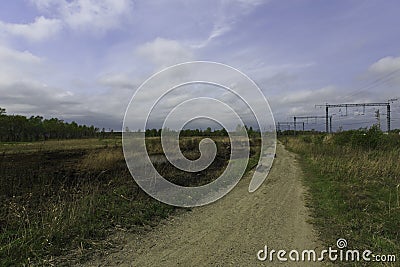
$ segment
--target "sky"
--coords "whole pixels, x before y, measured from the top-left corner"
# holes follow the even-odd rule
[[[316,108],[316,104],[383,102],[400,96],[400,30],[399,1],[346,1],[298,0],[294,1],[270,0],[207,0],[203,1],[185,0],[57,0],[17,0],[0,2],[0,107],[6,108],[8,114],[39,115],[49,118],[53,117],[108,129],[120,130],[126,109],[134,93],[145,80],[155,73],[172,65],[189,61],[212,61],[229,65],[248,75],[259,87],[269,102],[275,121],[293,121],[293,116],[312,115],[324,115],[324,109]],[[368,126],[377,121],[374,115],[377,107],[348,109],[332,109],[334,128],[356,128]],[[392,104],[392,128],[400,128],[400,100]],[[323,129],[324,120],[308,121],[306,128]],[[386,125],[386,108],[380,108],[382,128]],[[205,90],[205,96],[210,95],[210,90]],[[155,95],[148,98],[154,100]]]

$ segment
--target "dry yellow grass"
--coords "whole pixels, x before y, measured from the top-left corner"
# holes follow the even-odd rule
[[[99,150],[93,150],[90,152],[81,160],[79,168],[80,170],[91,171],[103,171],[114,168],[116,164],[124,159],[121,149],[103,149]]]
[[[121,147],[121,140],[116,138],[112,139],[103,139],[94,138],[90,139],[83,139],[61,140],[52,140],[37,142],[29,142],[7,143],[0,143],[0,153],[10,154],[23,153],[28,153],[40,151],[54,151],[83,150],[100,148],[117,147]]]

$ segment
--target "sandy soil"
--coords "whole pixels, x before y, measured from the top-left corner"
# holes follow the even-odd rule
[[[285,150],[282,145],[278,145],[277,156],[268,179],[264,183],[255,193],[248,193],[248,187],[250,180],[250,174],[246,177],[225,197],[214,203],[177,216],[164,222],[153,230],[142,236],[125,235],[126,244],[118,251],[91,262],[86,266],[268,266],[276,264],[283,266],[313,266],[312,263],[291,262],[279,263],[275,257],[274,262],[266,261],[262,262],[257,259],[257,252],[267,245],[269,249],[283,249],[287,251],[294,249],[302,250],[307,249],[321,249],[316,234],[309,222],[309,212],[305,206],[304,196],[306,192],[301,182],[301,170],[293,154]]]

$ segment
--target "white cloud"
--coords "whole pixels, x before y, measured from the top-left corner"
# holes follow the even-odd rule
[[[46,69],[43,59],[35,55],[28,51],[19,51],[4,46],[0,46],[0,96],[0,105],[9,109],[18,111],[17,107],[21,107],[21,112],[28,111],[36,112],[42,108],[42,111],[57,108],[64,108],[64,104],[72,103],[75,101],[70,101],[71,92],[66,91],[46,85],[44,82],[40,81],[40,76]]]
[[[308,115],[319,114],[324,111],[315,108],[315,104],[324,104],[327,102],[333,103],[340,102],[341,95],[342,94],[338,93],[339,89],[333,86],[329,86],[314,90],[302,90],[298,91],[284,92],[279,95],[271,97],[269,100],[272,109],[277,120],[285,121],[289,118],[294,115]]]
[[[124,19],[131,15],[133,4],[132,0],[74,0],[70,1],[64,0],[57,1],[43,0],[31,0],[40,11],[54,15],[63,21],[63,23],[74,30],[83,31],[81,30],[86,30],[97,33],[103,33],[109,30],[115,29],[119,27]]]
[[[131,0],[74,0],[70,1],[64,0],[55,1],[49,0],[31,0],[38,10],[51,16],[51,18],[42,16],[36,17],[34,21],[30,23],[23,24],[0,22],[0,31],[13,36],[17,36],[25,38],[31,41],[42,41],[54,35],[64,28],[68,27],[76,31],[89,31],[98,34],[102,34],[109,30],[115,29],[121,26],[122,22],[131,14],[133,5]]]
[[[387,73],[395,71],[400,70],[400,57],[393,57],[389,56],[381,59],[374,63],[369,67],[369,71],[376,73]]]
[[[219,12],[216,17],[216,19],[210,32],[207,38],[191,46],[198,49],[205,47],[211,43],[212,41],[225,34],[229,32],[234,28],[234,24],[239,20],[241,16],[245,15],[252,11],[256,7],[269,1],[261,0],[240,0],[230,1],[222,0]]]
[[[108,87],[112,89],[136,89],[139,83],[139,81],[133,79],[134,75],[129,75],[125,73],[114,73],[110,74],[111,73],[100,76],[97,82],[101,85]]]
[[[292,104],[313,103],[321,103],[325,102],[329,99],[334,99],[335,94],[337,94],[337,90],[333,87],[329,86],[330,87],[326,87],[316,90],[304,90],[296,92],[292,92],[289,94],[284,95],[286,96],[281,97],[279,102],[283,104],[288,104],[288,105]]]
[[[38,10],[42,11],[46,11],[52,6],[57,5],[57,1],[51,0],[30,0],[30,2],[34,4],[38,9]],[[58,3],[60,2],[62,1],[58,1]]]
[[[104,0],[100,1],[90,0],[77,0],[73,1],[63,1],[63,3],[59,9],[60,14],[65,22],[74,30],[91,30],[101,33],[108,30],[114,29],[119,27],[123,19],[130,15],[132,10],[132,1],[128,0]]]
[[[0,46],[0,86],[2,85],[11,84],[17,81],[29,80],[36,76],[40,70],[43,62],[43,59],[33,54],[28,51],[20,51],[9,48],[5,46]]]
[[[137,54],[149,60],[153,63],[160,68],[166,67],[171,65],[184,62],[189,61],[193,59],[193,54],[185,47],[177,41],[161,38],[156,38],[154,41],[146,43],[141,46],[136,50]]]
[[[368,72],[366,74],[368,78],[370,77],[374,79],[375,82],[370,83],[368,89],[370,90],[379,87],[386,87],[385,91],[389,92],[390,90],[392,96],[388,98],[398,95],[398,87],[400,84],[400,57],[395,57],[389,56],[381,59],[374,63],[368,68]]]
[[[23,37],[31,41],[42,41],[52,36],[61,30],[62,24],[60,20],[56,19],[49,19],[41,16],[36,18],[34,22],[26,24],[19,24],[7,23],[0,21],[0,31],[16,36]]]
[[[28,51],[19,51],[5,46],[0,45],[0,107],[5,108],[9,114],[19,114],[28,116],[35,115],[41,115],[47,117],[56,117],[69,121],[74,120],[80,123],[90,124],[94,124],[100,127],[106,126],[119,129],[123,117],[124,111],[130,99],[132,92],[131,90],[116,90],[114,89],[125,88],[135,82],[130,79],[130,74],[113,74],[102,77],[103,84],[112,89],[93,94],[85,93],[84,86],[80,87],[81,91],[77,91],[64,85],[55,84],[48,80],[48,76],[54,76],[57,70],[49,66],[47,60],[36,55]]]
[[[23,24],[17,24],[0,22],[0,28],[14,35],[22,36],[35,41],[39,41],[53,35],[63,28],[69,28],[75,31],[88,31],[97,34],[102,34],[108,31],[121,27],[124,22],[131,17],[133,10],[133,0],[60,0],[56,1],[52,0],[29,0],[43,15],[36,18],[34,22]],[[199,48],[206,46],[213,40],[232,30],[232,27],[240,15],[246,14],[261,4],[267,2],[262,0],[236,0],[232,2],[223,0],[214,24],[207,38],[192,47]]]
[[[221,22],[214,24],[213,30],[212,30],[207,39],[197,44],[191,46],[194,48],[202,48],[207,46],[210,42],[228,32],[231,30],[231,27],[229,23],[220,21]]]
[[[34,55],[28,51],[24,51],[22,52],[15,50],[9,48],[4,46],[0,46],[0,59],[3,63],[6,61],[16,61],[26,63],[39,63],[41,62],[41,58],[37,56]],[[7,62],[8,65],[11,62]]]
[[[68,121],[76,120],[79,123],[101,127],[107,126],[117,129],[121,128],[121,123],[123,116],[123,111],[129,99],[126,94],[113,94],[112,92],[108,94],[91,96],[83,94],[75,94],[65,89],[41,84],[34,81],[25,81],[7,85],[0,85],[0,107],[6,108],[8,114],[19,114],[27,116],[36,115],[40,115],[47,118],[54,117]]]

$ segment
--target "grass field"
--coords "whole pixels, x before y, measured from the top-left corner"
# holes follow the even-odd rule
[[[82,139],[60,140],[53,140],[33,142],[0,142],[0,152],[3,154],[34,153],[44,151],[48,152],[50,151],[54,151],[87,150],[99,148],[121,147],[121,138],[114,138],[112,139]]]
[[[178,209],[161,203],[148,196],[134,182],[124,161],[120,139],[82,139],[80,140],[52,141],[28,143],[0,143],[0,266],[37,264],[60,266],[68,258],[69,263],[86,261],[93,253],[109,249],[115,245],[107,239],[116,229],[140,233],[149,229],[161,220],[176,212],[183,212],[187,209]],[[206,183],[213,180],[223,171],[229,157],[229,153],[225,138],[216,138],[218,150],[216,159],[210,167],[199,175],[185,173],[176,169],[169,162],[155,164],[156,169],[170,181],[180,184],[190,186]],[[200,138],[184,138],[181,142],[183,154],[193,158],[199,155],[197,147]],[[146,143],[149,154],[161,154],[160,138],[149,138]],[[258,155],[255,148],[259,143],[253,140],[252,155],[248,168],[255,166]]]
[[[313,211],[314,223],[317,229],[321,232],[324,244],[333,246],[338,238],[345,238],[352,249],[369,249],[377,254],[394,254],[400,257],[400,137],[394,134],[387,136],[373,130],[365,132],[357,131],[329,136],[324,135],[289,137],[285,137],[281,139],[288,149],[297,153],[305,173],[304,184],[310,188],[309,204]]]

